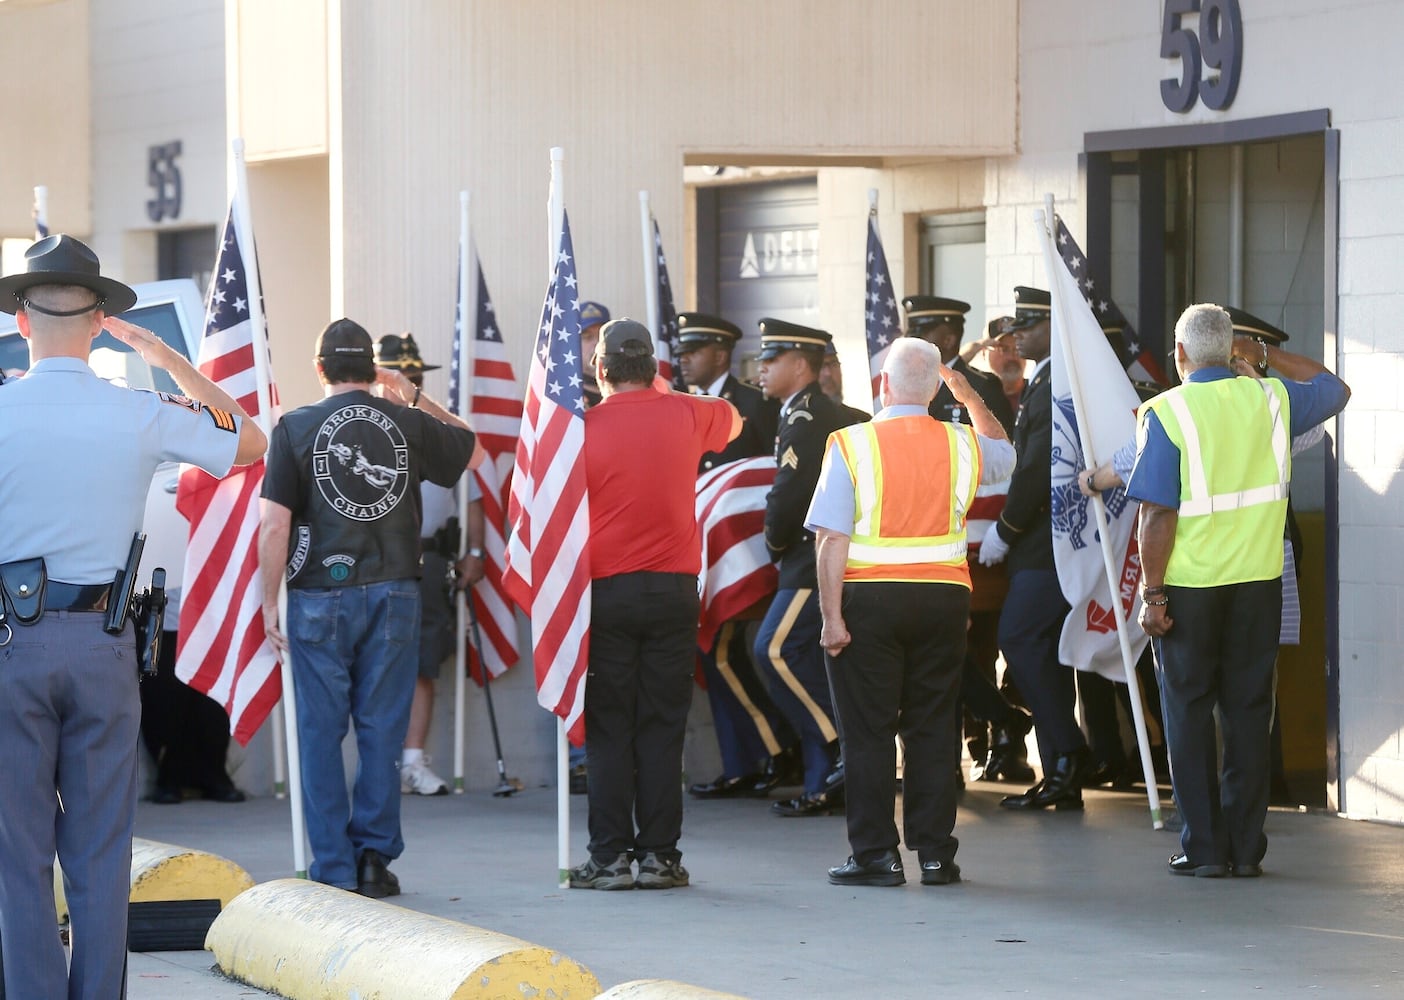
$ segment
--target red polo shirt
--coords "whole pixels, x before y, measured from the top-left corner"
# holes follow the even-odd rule
[[[698,575],[701,568],[701,541],[695,514],[697,469],[702,454],[723,449],[728,442],[732,421],[732,408],[721,400],[673,393],[665,395],[650,389],[612,394],[585,413],[585,452],[591,524],[590,554],[593,579],[640,571]]]

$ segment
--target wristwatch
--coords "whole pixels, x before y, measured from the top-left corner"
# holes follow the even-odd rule
[[[480,559],[484,558],[484,549],[480,547],[473,547],[468,549],[467,554],[470,557]]]

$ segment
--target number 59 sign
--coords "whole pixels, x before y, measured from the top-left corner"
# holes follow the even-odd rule
[[[1165,0],[1161,40],[1161,58],[1180,60],[1180,77],[1164,79],[1159,83],[1163,102],[1171,112],[1184,113],[1191,109],[1199,97],[1207,108],[1220,111],[1229,107],[1235,96],[1240,77],[1243,52],[1243,26],[1238,0]],[[1198,33],[1182,25],[1182,17],[1199,12]],[[1204,67],[1218,71],[1217,75],[1200,80]]]

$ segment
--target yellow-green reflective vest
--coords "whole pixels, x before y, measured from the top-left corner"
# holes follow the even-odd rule
[[[1283,572],[1283,535],[1291,470],[1289,397],[1279,380],[1236,377],[1204,382],[1188,382],[1148,401],[1141,407],[1140,436],[1143,445],[1147,411],[1154,412],[1180,456],[1180,501],[1177,531],[1164,582],[1173,586],[1208,587],[1278,578]]]

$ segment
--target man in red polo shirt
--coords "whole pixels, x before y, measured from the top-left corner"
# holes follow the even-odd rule
[[[590,500],[592,601],[589,662],[585,693],[585,723],[589,748],[589,860],[569,873],[572,889],[672,888],[689,884],[677,847],[682,821],[681,761],[686,720],[690,705],[699,613],[698,577],[701,567],[701,539],[694,512],[696,473],[702,454],[721,450],[742,431],[743,420],[726,400],[676,393],[659,378],[649,330],[637,321],[622,319],[604,324],[594,358],[595,374],[604,399],[585,413],[585,459]]]

